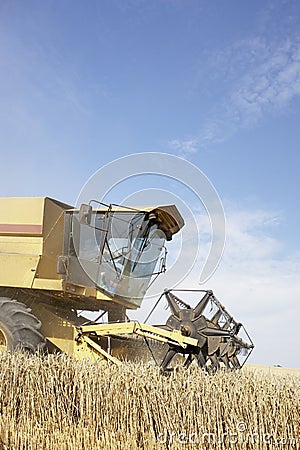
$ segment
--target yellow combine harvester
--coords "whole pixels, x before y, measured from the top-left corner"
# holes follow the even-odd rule
[[[205,291],[197,306],[193,308],[181,300],[170,290],[164,293],[172,314],[164,326],[152,326],[128,320],[125,310],[139,308],[147,290],[155,275],[165,271],[165,242],[170,240],[185,224],[175,205],[132,208],[96,203],[97,207],[83,204],[79,210],[48,197],[30,198],[0,198],[0,349],[12,350],[22,348],[33,351],[46,346],[51,351],[59,350],[74,355],[78,358],[89,357],[108,360],[120,365],[120,359],[147,358],[151,355],[165,370],[177,353],[183,354],[186,367],[195,359],[201,367],[216,367],[223,365],[233,368],[241,367],[237,355],[243,351],[250,352],[253,344],[243,341],[238,335],[242,326],[231,317],[210,291]],[[80,315],[81,311],[100,311],[97,321],[89,322]],[[215,314],[208,319],[204,314],[209,304],[215,308]],[[98,321],[105,313],[108,319],[105,324]]]

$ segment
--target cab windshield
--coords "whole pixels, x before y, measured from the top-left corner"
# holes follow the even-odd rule
[[[155,218],[148,213],[131,210],[127,211],[93,211],[90,225],[79,223],[78,212],[73,213],[72,226],[73,246],[77,257],[83,269],[96,286],[112,294],[132,299],[143,298],[153,275],[156,271],[157,260],[162,259],[161,267],[164,267],[164,246],[166,237],[163,231],[159,229]]]

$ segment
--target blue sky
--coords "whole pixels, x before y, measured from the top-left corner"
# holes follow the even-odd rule
[[[249,327],[257,346],[252,362],[300,366],[300,359],[283,350],[299,341],[300,263],[299,151],[300,133],[300,9],[299,1],[285,0],[239,2],[178,0],[42,1],[0,0],[0,149],[2,158],[0,183],[2,196],[47,195],[74,204],[83,184],[97,169],[115,159],[132,153],[152,151],[169,153],[186,159],[199,167],[213,183],[223,202],[227,219],[227,245],[223,260],[210,285]],[[271,346],[275,344],[283,349],[279,355]]]

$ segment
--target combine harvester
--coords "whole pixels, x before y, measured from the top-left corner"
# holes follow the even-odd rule
[[[96,208],[82,204],[80,210],[47,197],[30,198],[0,198],[0,350],[6,349],[10,351],[21,348],[34,352],[45,347],[50,351],[61,351],[79,358],[93,358],[111,361],[120,365],[122,360],[148,360],[152,358],[164,371],[179,362],[188,367],[194,359],[200,367],[209,371],[222,367],[233,369],[242,367],[241,355],[249,356],[254,346],[242,325],[235,321],[210,291],[191,291],[197,304],[194,308],[179,297],[184,291],[166,290],[159,299],[165,298],[171,314],[165,325],[152,325],[128,320],[126,311],[139,308],[149,286],[159,274],[166,270],[166,253],[165,242],[170,240],[185,224],[175,205],[149,207],[138,209],[98,203]],[[81,316],[82,311],[99,312],[99,317],[94,321],[89,321]],[[106,314],[108,319],[105,324],[98,321]]]

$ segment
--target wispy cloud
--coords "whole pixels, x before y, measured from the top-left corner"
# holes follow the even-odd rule
[[[196,150],[202,150],[212,145],[224,142],[230,138],[241,129],[255,126],[260,121],[272,114],[280,114],[290,107],[291,103],[300,96],[300,34],[296,25],[292,22],[284,23],[288,19],[289,13],[281,22],[281,10],[268,9],[264,19],[264,27],[259,27],[255,30],[255,34],[251,34],[240,40],[226,44],[206,55],[202,55],[200,69],[196,74],[190,95],[205,97],[212,106],[205,111],[206,117],[190,139],[189,142],[197,142]],[[181,147],[172,146],[175,151],[182,151],[185,141],[179,137],[170,142],[181,143]],[[272,28],[275,22],[279,31]],[[203,112],[199,111],[199,117]]]
[[[276,253],[280,254],[282,247],[281,243],[273,235],[275,230],[279,227],[282,220],[281,213],[277,211],[268,211],[261,209],[249,210],[239,209],[228,207],[226,217],[226,245],[223,259],[225,264],[230,264],[231,268],[235,263],[239,267],[241,263],[246,263],[252,264],[252,262],[270,257],[275,259]],[[196,220],[201,231],[203,244],[208,245],[211,232],[209,218],[204,215],[199,215]]]
[[[187,158],[192,155],[198,152],[199,144],[198,139],[194,138],[189,138],[191,139],[172,139],[168,141],[167,142],[167,146],[169,150],[173,151],[183,158]]]
[[[279,113],[289,106],[290,102],[300,95],[300,35],[293,40],[289,39],[274,43],[267,42],[264,38],[249,39],[236,43],[216,56],[214,67],[215,76],[218,81],[223,76],[223,81],[226,85],[226,92],[210,112],[207,120],[199,130],[197,136],[200,148],[208,145],[223,142],[236,133],[239,129],[253,126],[264,117],[272,113]]]
[[[227,214],[227,243],[222,261],[214,276],[209,280],[209,284],[233,313],[238,315],[239,319],[245,324],[256,345],[254,360],[259,363],[276,364],[299,367],[300,363],[300,356],[293,354],[294,343],[300,340],[298,321],[300,310],[299,300],[300,296],[300,264],[299,255],[286,249],[283,242],[275,235],[283,218],[278,212],[257,210],[248,211],[243,210],[239,212],[232,211]]]
[[[237,123],[243,125],[247,125],[257,121],[265,114],[274,109],[283,109],[292,99],[300,94],[300,41],[294,42],[288,40],[276,48],[266,47],[266,56],[262,62],[248,74],[243,77],[240,84],[234,89],[230,96],[230,107],[238,112],[237,119]]]

